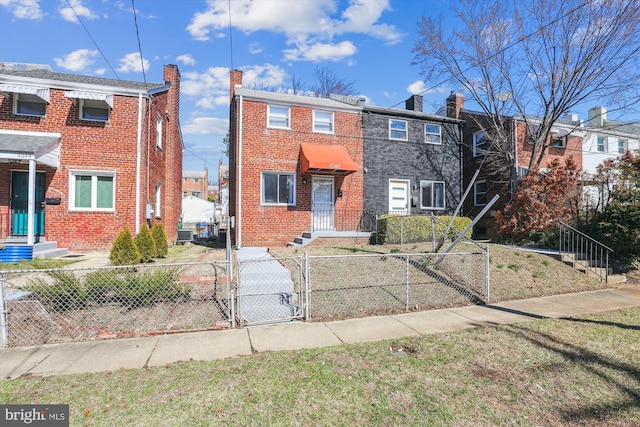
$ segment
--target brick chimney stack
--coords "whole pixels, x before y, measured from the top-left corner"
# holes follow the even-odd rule
[[[243,74],[241,70],[231,70],[230,73],[230,102],[232,101],[234,94],[235,88],[237,85],[242,86],[242,84]]]
[[[446,116],[451,118],[460,119],[460,112],[464,107],[464,94],[458,94],[452,91],[446,101]]]
[[[422,112],[423,110],[423,97],[420,95],[413,95],[408,99],[407,99],[405,103],[407,111],[408,110]]]

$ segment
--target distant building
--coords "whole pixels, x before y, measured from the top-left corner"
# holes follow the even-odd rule
[[[208,170],[206,167],[203,171],[182,171],[182,196],[185,197],[192,196],[207,200],[208,194]]]

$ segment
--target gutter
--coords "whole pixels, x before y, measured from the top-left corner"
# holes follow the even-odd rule
[[[238,196],[238,203],[237,201],[238,208],[236,214],[236,230],[237,234],[236,239],[236,249],[240,249],[242,246],[242,174],[242,118],[243,96],[239,95],[239,105],[238,114],[239,118],[238,135],[238,151],[237,166],[238,164],[237,173],[237,180],[238,186],[237,190]]]
[[[141,158],[140,160],[141,152],[142,124],[142,92],[138,96],[139,105],[138,106],[138,119],[137,142],[136,165],[136,199],[135,206],[136,204],[135,221],[135,231],[136,235],[140,232],[140,200],[141,196],[140,192],[140,188]]]

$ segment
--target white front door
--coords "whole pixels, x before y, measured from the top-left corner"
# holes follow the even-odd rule
[[[312,223],[313,231],[334,231],[334,177],[312,177]]]
[[[401,214],[401,215],[409,213],[409,180],[389,180],[389,213]]]

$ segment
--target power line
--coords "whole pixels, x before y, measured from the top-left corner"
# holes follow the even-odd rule
[[[134,0],[131,0],[133,14],[134,16],[134,23],[136,31],[136,34],[139,52],[141,68],[145,84],[147,83],[145,70],[143,57],[139,32],[136,9],[135,7]]]

